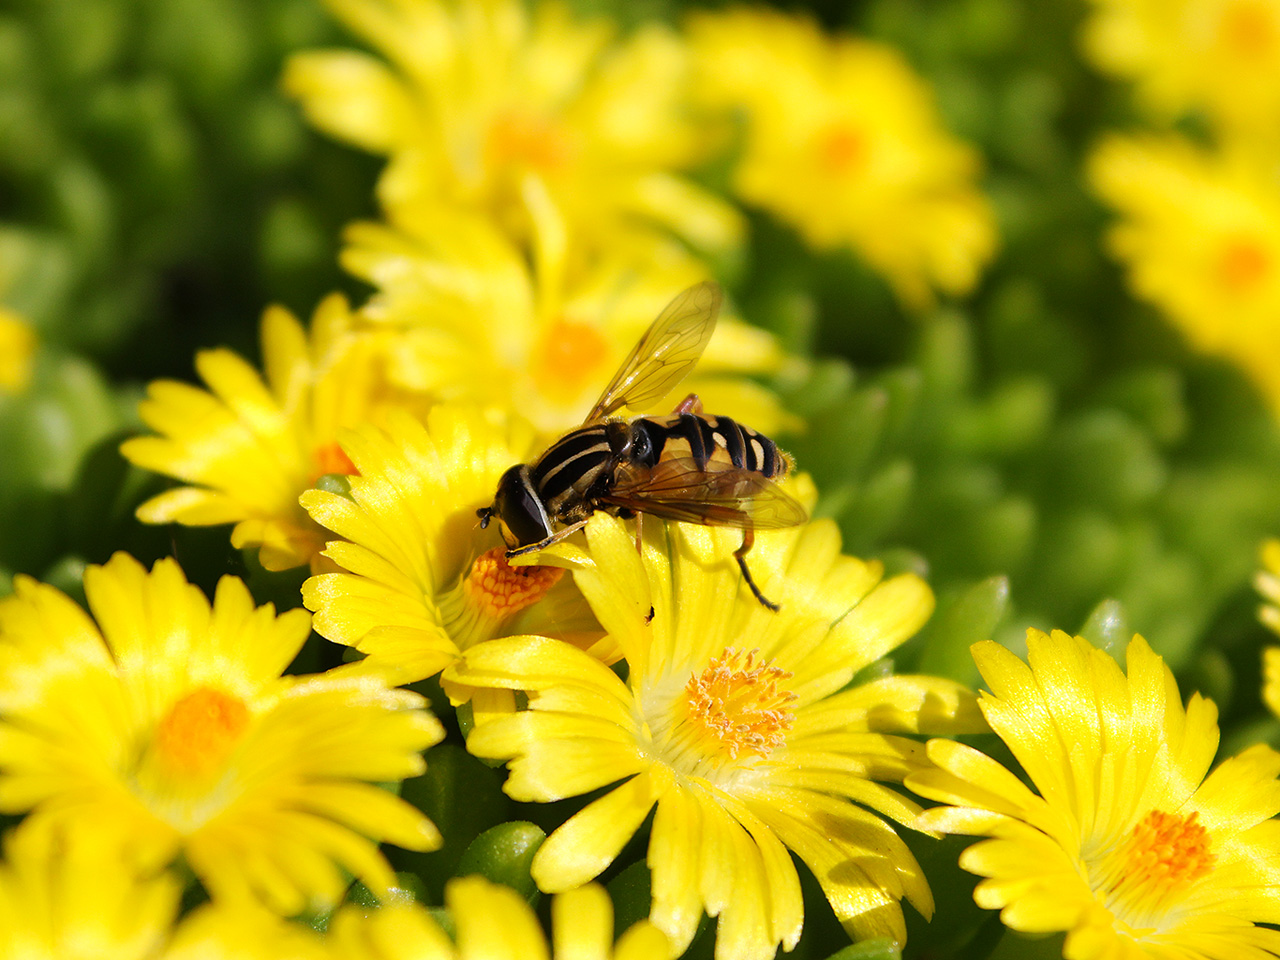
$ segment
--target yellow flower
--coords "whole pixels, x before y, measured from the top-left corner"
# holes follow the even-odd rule
[[[287,921],[255,904],[246,903],[210,903],[199,908],[183,920],[160,960],[335,960],[335,956],[315,932],[299,923]]]
[[[678,954],[689,945],[704,911],[718,918],[718,960],[773,957],[777,947],[794,948],[804,920],[799,881],[788,848],[808,865],[852,936],[906,938],[900,896],[927,916],[933,911],[930,890],[913,856],[880,814],[910,824],[920,808],[879,781],[895,781],[925,762],[921,745],[893,734],[964,729],[979,721],[970,695],[951,681],[899,675],[844,689],[857,671],[887,654],[925,622],[934,602],[928,587],[912,574],[881,581],[881,566],[840,555],[837,529],[830,520],[757,535],[748,563],[763,592],[782,606],[778,614],[763,607],[745,586],[732,556],[741,532],[645,521],[642,557],[624,521],[598,513],[587,526],[588,550],[565,541],[539,554],[540,562],[564,562],[628,663],[628,680],[567,644],[541,637],[509,637],[476,646],[443,675],[446,690],[480,688],[527,691],[528,710],[486,717],[470,734],[467,748],[480,757],[511,760],[506,792],[519,801],[549,802],[618,784],[554,831],[533,859],[532,876],[545,892],[565,891],[592,879],[607,868],[656,805],[648,849],[653,898],[650,920],[671,938]]]
[[[650,237],[620,238],[605,251],[584,255],[548,198],[531,198],[536,215],[534,264],[491,224],[471,217],[423,217],[401,229],[371,223],[355,224],[348,232],[343,265],[379,290],[361,314],[374,325],[396,332],[393,377],[410,389],[432,390],[444,398],[496,403],[518,411],[548,439],[578,425],[643,332],[677,292],[706,278],[706,269],[675,243]],[[784,358],[771,335],[728,317],[721,320],[696,373],[678,388],[680,393],[653,406],[666,413],[689,391],[700,392],[707,410],[727,413],[767,433],[791,422],[772,393],[741,375],[777,373]]]
[[[1197,350],[1230,360],[1250,375],[1276,410],[1280,412],[1280,189],[1268,171],[1240,153],[1209,154],[1176,137],[1110,137],[1097,147],[1089,163],[1093,187],[1124,217],[1109,235],[1112,251],[1129,268],[1129,283],[1137,296],[1161,308]]]
[[[982,711],[1041,794],[1032,793],[1018,777],[978,751],[953,741],[930,740],[927,752],[940,768],[913,773],[905,782],[916,793],[954,805],[928,810],[919,821],[922,828],[993,838],[967,848],[960,866],[985,878],[974,891],[978,906],[999,910],[1006,926],[1031,933],[1067,931],[1064,954],[1070,960],[1110,958],[1168,960],[1231,960],[1280,954],[1280,931],[1254,926],[1280,922],[1280,822],[1272,819],[1280,810],[1280,754],[1260,744],[1221,764],[1206,778],[1219,740],[1215,705],[1196,694],[1183,709],[1172,673],[1139,636],[1128,645],[1128,676],[1108,653],[1059,631],[1049,635],[1032,630],[1028,636],[1028,665],[994,642],[975,644],[973,654],[991,693],[981,696]]]
[[[150,960],[166,940],[177,911],[180,888],[175,877],[140,870],[120,856],[120,852],[94,828],[84,824],[71,829],[51,829],[48,824],[27,821],[5,837],[5,861],[0,864],[0,956],[20,960]]]
[[[30,382],[37,339],[30,325],[18,314],[0,304],[0,394],[14,394],[23,392]]]
[[[330,936],[336,955],[348,960],[593,960],[665,960],[673,955],[666,937],[645,920],[634,925],[614,944],[612,905],[605,890],[594,884],[558,895],[552,902],[552,950],[529,904],[514,891],[475,875],[451,880],[446,887],[445,902],[457,933],[451,938],[426,910],[416,904],[397,904],[362,915],[354,908],[344,908],[333,921]]]
[[[413,404],[413,399],[390,387],[385,376],[385,345],[380,337],[357,331],[345,299],[333,294],[317,307],[309,336],[289,311],[273,306],[263,314],[261,333],[266,380],[237,354],[225,349],[201,351],[195,364],[208,390],[168,380],[154,381],[140,407],[141,419],[159,435],[129,439],[120,452],[135,464],[187,483],[145,502],[136,512],[143,522],[206,525],[235,523],[230,540],[236,548],[258,546],[261,565],[270,570],[283,570],[313,561],[324,544],[324,533],[310,521],[298,503],[298,496],[324,474],[348,474],[352,467],[336,440],[341,429],[381,417],[392,406]]]
[[[423,772],[421,752],[443,734],[416,694],[389,689],[376,678],[340,675],[280,676],[309,634],[307,612],[293,609],[276,617],[270,605],[257,609],[241,580],[222,578],[212,606],[172,560],[160,560],[150,573],[126,554],[117,554],[104,566],[89,566],[83,582],[93,620],[63,593],[25,577],[15,577],[15,594],[0,603],[0,810],[61,823],[86,824],[114,838],[143,865],[162,865],[181,855],[215,898],[256,899],[287,916],[336,902],[348,882],[344,870],[382,891],[394,877],[372,841],[387,841],[413,849],[430,849],[440,841],[434,827],[416,809],[367,781],[397,781]]]
[[[1260,608],[1259,615],[1262,622],[1274,632],[1280,634],[1280,540],[1271,539],[1264,543],[1261,554],[1264,569],[1255,576],[1255,586],[1268,602]],[[1271,711],[1280,718],[1280,647],[1270,647],[1263,651],[1263,700]]]
[[[852,37],[826,37],[811,20],[770,11],[740,8],[693,18],[689,27],[700,72],[700,91],[708,106],[743,110],[747,119],[745,143],[733,177],[738,196],[796,227],[808,242],[823,249],[849,245],[886,277],[902,300],[913,307],[929,304],[934,289],[957,296],[972,289],[996,245],[994,213],[974,182],[981,166],[976,152],[943,129],[930,88],[893,49]]]
[[[1190,111],[1203,111],[1229,131],[1277,133],[1276,121],[1280,114],[1280,3],[1275,0],[1093,0],[1094,14],[1085,26],[1084,47],[1089,57],[1103,70],[1136,82],[1139,94],[1153,110],[1171,118]]]
[[[425,425],[407,416],[391,417],[386,431],[369,426],[350,436],[343,445],[360,473],[351,478],[350,497],[318,490],[306,492],[301,501],[316,521],[344,539],[331,541],[324,554],[343,570],[311,577],[303,586],[304,603],[315,612],[315,630],[328,639],[354,647],[367,655],[367,665],[402,684],[435,675],[474,643],[512,632],[522,624],[550,629],[553,624],[566,634],[594,640],[600,632],[570,581],[559,582],[561,571],[550,568],[509,566],[495,525],[481,531],[475,510],[491,503],[501,474],[533,453],[530,430],[475,408],[443,405],[431,409]]]
[[[547,191],[594,245],[614,243],[618,234],[644,222],[667,227],[704,250],[720,250],[736,244],[743,229],[736,211],[676,173],[700,159],[700,136],[684,105],[687,65],[683,44],[668,28],[651,23],[621,41],[604,19],[577,23],[564,3],[539,3],[531,14],[520,0],[328,0],[332,11],[390,61],[353,51],[312,51],[293,56],[284,83],[319,129],[392,160],[379,185],[379,197],[393,222],[409,224],[441,207],[477,212],[499,223],[514,238],[525,241],[531,233],[524,192],[531,181]]]

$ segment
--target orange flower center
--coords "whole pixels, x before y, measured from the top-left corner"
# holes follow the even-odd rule
[[[573,151],[569,136],[561,124],[548,116],[512,109],[499,114],[494,120],[489,131],[489,145],[497,164],[513,164],[531,167],[545,173],[559,173],[571,164]]]
[[[764,758],[785,742],[787,732],[795,721],[792,706],[796,696],[780,686],[793,675],[765,661],[756,661],[757,649],[743,654],[733,648],[727,648],[722,655],[712,660],[700,674],[691,677],[685,688],[689,720],[705,742],[710,742],[717,751],[733,760],[745,753]]]
[[[846,123],[834,123],[819,136],[817,143],[818,162],[822,169],[833,175],[847,175],[864,160],[866,152],[866,141],[862,132]]]
[[[309,486],[314,487],[320,477],[331,474],[346,475],[358,475],[358,470],[337,441],[318,446],[314,452],[314,460],[315,468],[310,478]]]
[[[595,327],[560,318],[549,329],[537,347],[535,363],[541,375],[539,379],[544,391],[566,401],[575,400],[585,384],[599,380],[599,372],[610,354],[609,343]]]
[[[559,581],[565,571],[561,568],[545,566],[513,566],[506,560],[504,547],[497,547],[486,552],[477,558],[464,582],[463,589],[467,598],[483,617],[493,620],[504,620],[537,602]]]
[[[1271,259],[1266,249],[1254,239],[1245,237],[1238,237],[1224,244],[1218,263],[1219,275],[1224,286],[1236,293],[1248,293],[1266,277],[1271,268]]]
[[[1231,53],[1247,59],[1261,60],[1274,54],[1280,29],[1271,2],[1264,3],[1257,0],[1238,0],[1223,7],[1220,27],[1222,40]]]
[[[1208,874],[1217,859],[1211,852],[1211,836],[1198,821],[1198,812],[1184,816],[1153,810],[1137,825],[1129,836],[1107,859],[1107,871],[1101,887],[1107,898],[1107,906],[1131,926],[1155,926],[1174,898],[1190,884]]]
[[[249,717],[248,707],[240,698],[209,687],[200,687],[177,701],[159,723],[154,738],[155,755],[171,773],[192,778],[201,778],[223,766],[248,725]]]

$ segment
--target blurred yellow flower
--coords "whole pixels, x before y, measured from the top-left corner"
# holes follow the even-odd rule
[[[402,230],[367,222],[350,227],[342,257],[345,267],[378,288],[361,315],[373,325],[396,332],[394,376],[411,389],[434,390],[440,397],[501,404],[518,412],[549,439],[579,424],[632,347],[674,295],[707,277],[706,269],[675,243],[652,237],[619,238],[606,252],[584,253],[545,194],[529,201],[536,214],[534,264],[492,225],[473,217],[425,216]],[[698,368],[675,395],[654,405],[665,414],[688,391],[700,392],[707,410],[727,413],[768,434],[791,422],[772,393],[745,378],[744,374],[771,374],[782,368],[784,357],[772,335],[731,318],[722,319]]]
[[[206,525],[235,523],[230,539],[235,548],[259,547],[259,560],[267,570],[281,570],[315,561],[326,537],[298,505],[298,496],[325,474],[349,474],[353,468],[337,441],[341,429],[382,417],[390,407],[422,408],[425,404],[387,382],[384,338],[359,329],[343,297],[333,294],[317,306],[308,335],[294,316],[281,307],[268,307],[260,325],[265,379],[244,360],[226,348],[197,353],[196,367],[209,390],[170,380],[153,381],[139,410],[142,420],[159,435],[133,438],[121,444],[121,453],[134,464],[173,477],[189,485],[174,488],[142,504],[136,513],[143,522]]]
[[[185,917],[159,960],[339,960],[326,944],[313,930],[298,923],[285,920],[252,902],[206,904]]]
[[[880,814],[909,825],[920,808],[879,781],[896,781],[926,762],[920,744],[894,733],[950,732],[981,727],[972,696],[951,681],[897,675],[845,689],[855,674],[909,637],[930,615],[934,598],[924,582],[909,574],[882,581],[881,566],[840,555],[839,534],[830,520],[757,535],[748,560],[763,592],[782,606],[778,614],[763,607],[746,588],[732,556],[742,532],[651,521],[644,523],[642,555],[623,520],[597,513],[587,526],[587,550],[567,540],[537,555],[540,562],[566,564],[600,621],[627,657],[627,680],[570,645],[536,636],[502,638],[473,647],[442,676],[446,691],[484,689],[527,691],[528,710],[486,717],[469,735],[467,748],[480,757],[511,761],[505,791],[521,802],[549,802],[614,786],[553,832],[534,857],[532,875],[543,891],[564,891],[593,879],[609,866],[656,806],[647,853],[652,876],[652,923],[672,938],[677,954],[689,946],[703,912],[718,918],[716,956],[719,960],[765,958],[796,945],[805,918],[799,882],[788,848],[812,870],[839,918],[853,936],[905,939],[902,896],[928,917],[934,904],[926,881],[910,851]],[[810,501],[813,488],[801,477],[792,487]]]
[[[1276,411],[1280,412],[1280,186],[1268,169],[1237,153],[1208,153],[1177,137],[1111,137],[1101,143],[1090,158],[1089,173],[1095,189],[1122,217],[1108,235],[1112,252],[1127,266],[1130,285],[1136,295],[1160,308],[1196,349],[1232,361],[1251,376]]]
[[[360,474],[352,477],[349,496],[313,489],[301,499],[315,521],[337,534],[324,553],[342,570],[311,577],[303,586],[304,603],[315,612],[315,630],[332,641],[354,647],[367,655],[366,665],[402,684],[436,674],[476,642],[527,629],[556,629],[564,635],[595,639],[600,631],[571,582],[557,569],[508,565],[497,529],[480,530],[476,510],[491,503],[501,474],[533,453],[531,430],[498,415],[446,404],[431,409],[425,425],[407,416],[391,417],[386,430],[368,427],[348,437],[344,444]]]
[[[152,960],[168,937],[178,906],[180,885],[174,876],[142,870],[121,856],[121,851],[92,825],[81,824],[65,829],[52,828],[50,824],[28,821],[6,835],[4,843],[5,860],[0,863],[0,956],[17,960]]]
[[[1136,82],[1139,96],[1155,111],[1170,119],[1191,111],[1202,111],[1225,131],[1274,137],[1280,130],[1280,0],[1093,0],[1093,13],[1084,30],[1084,50],[1098,67],[1116,76]]]
[[[568,960],[665,960],[673,956],[667,938],[647,921],[637,922],[614,943],[613,908],[605,889],[593,884],[560,894],[551,902],[552,934],[550,952],[545,935],[530,905],[511,888],[495,884],[477,875],[450,880],[445,891],[445,904],[456,932],[451,938],[425,909],[415,903],[390,905],[365,914],[352,907],[344,908],[333,921],[329,939],[337,956],[347,960]]]
[[[976,183],[981,161],[976,151],[944,130],[930,88],[893,48],[850,37],[828,38],[811,19],[761,9],[731,8],[727,12],[702,14],[690,19],[691,40],[699,70],[699,94],[709,107],[740,109],[746,116],[745,143],[733,177],[738,196],[796,227],[808,242],[822,249],[849,245],[888,280],[904,303],[916,307],[930,303],[934,289],[954,295],[970,292],[996,247],[995,215]]]
[[[408,225],[440,208],[478,212],[498,223],[517,241],[528,240],[531,230],[524,190],[532,180],[546,190],[593,246],[613,244],[619,234],[647,223],[666,227],[704,251],[722,251],[738,243],[743,226],[735,210],[677,173],[699,159],[701,137],[685,106],[686,54],[680,39],[664,25],[648,24],[621,41],[607,20],[576,21],[565,3],[539,2],[530,12],[521,0],[327,0],[334,13],[389,61],[351,50],[310,51],[292,57],[283,82],[319,129],[391,159],[379,185],[379,197],[392,222]]]
[[[980,907],[999,910],[1006,926],[1031,933],[1067,932],[1063,955],[1070,960],[1122,958],[1164,960],[1224,960],[1280,954],[1280,931],[1255,925],[1280,923],[1280,821],[1272,819],[1280,810],[1280,754],[1260,744],[1221,764],[1206,778],[1219,741],[1215,705],[1195,694],[1184,710],[1171,672],[1140,636],[1129,643],[1127,677],[1110,654],[1059,631],[1049,635],[1032,630],[1028,636],[1028,664],[993,642],[975,644],[973,654],[990,692],[982,694],[981,710],[1040,792],[1034,794],[1016,775],[978,751],[954,741],[930,740],[927,753],[939,766],[908,775],[906,785],[918,794],[953,805],[929,810],[918,821],[922,828],[993,838],[967,848],[959,865],[985,878],[973,894]]]
[[[145,866],[162,866],[180,855],[216,899],[257,900],[286,916],[336,903],[354,874],[375,890],[386,890],[395,878],[375,845],[382,840],[420,851],[439,845],[437,830],[417,809],[367,781],[397,781],[424,771],[420,752],[441,738],[442,730],[415,693],[390,689],[376,678],[347,675],[280,676],[309,635],[309,616],[299,609],[276,616],[270,605],[257,608],[241,580],[223,577],[212,605],[171,560],[160,560],[149,574],[136,560],[119,552],[106,565],[88,567],[83,585],[94,620],[58,590],[19,575],[14,595],[0,602],[0,810],[58,823],[87,824]]]
[[[1267,602],[1258,611],[1262,622],[1275,633],[1280,634],[1280,540],[1271,539],[1264,543],[1261,553],[1263,569],[1256,574],[1254,584]],[[1262,696],[1265,704],[1276,716],[1280,718],[1280,647],[1269,647],[1263,651],[1263,685]]]
[[[32,373],[34,358],[38,341],[30,325],[17,313],[0,304],[0,394],[14,394],[23,392],[29,384]]]

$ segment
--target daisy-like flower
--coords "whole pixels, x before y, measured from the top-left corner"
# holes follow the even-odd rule
[[[330,543],[324,554],[342,570],[311,577],[303,586],[304,603],[315,612],[314,629],[330,640],[351,646],[368,655],[365,666],[404,684],[436,674],[476,642],[534,627],[592,641],[600,631],[568,578],[559,569],[509,565],[495,525],[480,530],[476,510],[491,503],[501,474],[534,452],[529,428],[475,408],[444,404],[431,409],[425,424],[406,416],[390,418],[387,431],[369,426],[348,437],[344,445],[359,472],[351,478],[349,497],[314,489],[301,499],[315,521],[344,538]]]
[[[930,88],[894,50],[866,40],[825,36],[811,19],[760,9],[732,8],[726,12],[699,15],[690,22],[691,41],[700,70],[699,92],[709,107],[738,109],[746,115],[745,143],[733,176],[736,194],[797,228],[808,242],[823,249],[849,245],[888,279],[902,300],[913,307],[929,303],[934,290],[960,295],[972,289],[997,244],[994,214],[975,182],[981,164],[976,151],[944,130]]]
[[[385,373],[385,344],[382,337],[358,330],[345,299],[335,294],[318,305],[308,334],[296,318],[279,306],[266,310],[260,327],[266,379],[230,349],[214,349],[197,353],[196,367],[208,390],[169,380],[153,381],[139,410],[142,420],[158,435],[133,438],[122,444],[121,453],[135,464],[187,483],[143,503],[136,513],[143,522],[212,525],[234,523],[230,541],[237,548],[258,546],[261,565],[270,570],[283,570],[313,561],[324,544],[324,535],[299,506],[298,496],[325,474],[349,474],[353,468],[336,440],[341,429],[380,418],[388,408],[421,403],[388,383]]]
[[[30,382],[37,343],[37,339],[30,325],[18,314],[0,303],[0,394],[14,394],[23,392]]]
[[[1109,238],[1112,251],[1128,268],[1129,283],[1136,295],[1160,308],[1198,350],[1233,361],[1253,378],[1275,409],[1280,410],[1280,190],[1270,172],[1239,153],[1209,154],[1176,137],[1114,137],[1102,142],[1091,157],[1089,173],[1094,187],[1124,218],[1112,228]]]
[[[614,943],[612,903],[604,889],[594,884],[561,894],[552,901],[552,948],[528,903],[513,890],[474,875],[449,881],[445,891],[446,905],[456,933],[448,936],[426,910],[416,904],[395,904],[364,915],[353,908],[344,908],[334,920],[329,938],[337,955],[347,960],[572,960],[661,960],[673,956],[667,938],[647,921],[637,922]]]
[[[15,594],[0,602],[0,810],[60,824],[86,824],[117,842],[143,866],[163,865],[181,855],[215,899],[257,899],[285,916],[335,903],[348,883],[345,871],[384,891],[395,879],[375,845],[382,840],[420,851],[439,845],[437,830],[417,809],[369,782],[397,781],[423,772],[421,752],[443,735],[416,693],[390,689],[376,676],[280,676],[310,632],[305,610],[276,615],[270,606],[257,608],[241,580],[223,577],[212,605],[171,560],[160,560],[150,573],[128,555],[116,554],[106,565],[88,567],[83,584],[93,619],[61,592],[25,577],[15,577]]]
[[[393,375],[409,389],[430,390],[445,398],[497,402],[519,411],[548,439],[578,425],[649,324],[678,292],[706,278],[706,268],[675,243],[658,238],[620,236],[606,251],[585,252],[548,196],[530,196],[530,208],[535,214],[535,257],[531,269],[528,258],[492,224],[474,217],[424,216],[400,229],[368,222],[351,227],[341,259],[348,269],[378,288],[361,315],[377,327],[396,331]],[[778,372],[785,359],[773,337],[728,316],[720,321],[696,372],[680,388],[700,393],[708,410],[725,411],[767,433],[791,422],[773,394],[743,376]],[[653,409],[668,413],[680,397],[657,401]]]
[[[587,526],[588,551],[566,540],[539,555],[540,562],[564,562],[628,664],[628,680],[568,644],[533,636],[502,638],[473,648],[443,675],[446,690],[484,688],[527,691],[528,710],[487,717],[469,735],[468,748],[480,757],[510,760],[506,791],[519,801],[553,801],[616,785],[553,832],[534,857],[532,876],[545,892],[568,890],[601,874],[656,807],[648,847],[653,899],[650,918],[681,952],[689,945],[704,911],[719,918],[716,955],[721,960],[773,957],[777,947],[794,948],[804,921],[799,882],[788,848],[808,865],[851,935],[905,940],[901,896],[927,916],[933,911],[930,889],[910,851],[880,815],[911,824],[919,807],[879,781],[896,781],[925,762],[921,745],[894,734],[967,729],[980,721],[970,695],[950,680],[896,675],[844,690],[857,671],[884,656],[921,626],[933,607],[932,592],[913,574],[882,580],[881,566],[840,555],[838,532],[830,520],[757,535],[748,559],[753,575],[781,612],[768,611],[746,588],[732,556],[742,533],[646,520],[641,553],[623,520],[597,513]]]
[[[82,824],[66,830],[28,821],[6,836],[4,844],[5,861],[0,862],[0,955],[18,960],[151,960],[167,939],[178,907],[180,885],[173,876],[140,870],[120,856],[120,851],[98,831]]]
[[[335,955],[313,930],[298,923],[285,920],[256,904],[244,902],[205,904],[183,920],[159,960],[335,960]]]
[[[1028,636],[1028,663],[991,641],[974,645],[973,654],[990,692],[982,694],[981,710],[1035,785],[1038,795],[1006,768],[974,749],[952,741],[930,740],[927,752],[939,769],[914,772],[905,781],[916,793],[952,805],[926,811],[919,824],[931,830],[991,837],[965,850],[960,866],[985,878],[974,892],[979,906],[999,910],[1007,927],[1034,933],[1066,931],[1064,954],[1069,960],[1110,958],[1168,960],[1232,960],[1280,955],[1280,932],[1255,925],[1280,922],[1280,822],[1272,819],[1280,810],[1280,753],[1257,744],[1208,773],[1219,739],[1215,705],[1196,694],[1184,709],[1171,671],[1139,636],[1127,647],[1127,675],[1108,653],[1059,631],[1049,635],[1032,630]]]
[[[700,159],[701,137],[684,104],[687,66],[683,44],[669,29],[653,23],[618,41],[608,21],[577,22],[563,3],[543,2],[530,11],[521,0],[329,0],[330,9],[390,62],[355,51],[315,51],[294,55],[286,70],[285,85],[321,130],[391,159],[379,185],[379,197],[393,222],[409,224],[441,207],[479,212],[522,242],[531,234],[524,187],[536,180],[594,245],[614,242],[619,234],[646,222],[666,227],[705,250],[723,250],[739,242],[742,227],[736,211],[676,172]]]
[[[1255,585],[1267,602],[1260,608],[1259,615],[1262,622],[1275,633],[1280,634],[1280,541],[1272,539],[1264,543],[1261,553],[1263,568],[1255,577]],[[1263,650],[1263,701],[1276,716],[1280,717],[1280,647],[1273,646]]]
[[[1203,111],[1228,131],[1275,134],[1280,113],[1280,3],[1275,0],[1093,0],[1094,11],[1084,30],[1084,49],[1099,68],[1136,83],[1139,94],[1152,109],[1169,118],[1191,111]]]

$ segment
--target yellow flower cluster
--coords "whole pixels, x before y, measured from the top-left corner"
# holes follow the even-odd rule
[[[1094,63],[1111,74],[1134,82],[1142,101],[1164,120],[1192,112],[1201,113],[1213,124],[1234,135],[1274,139],[1280,132],[1280,4],[1273,0],[1092,0],[1093,13],[1084,32],[1084,49]]]
[[[792,225],[816,248],[851,247],[888,279],[905,305],[927,306],[935,290],[954,295],[970,292],[995,249],[996,233],[993,211],[975,184],[980,165],[976,151],[943,130],[931,91],[896,50],[866,40],[828,37],[812,22],[760,8],[697,16],[691,24],[691,36],[701,74],[698,95],[708,107],[738,110],[745,116],[745,145],[734,172],[734,189],[747,203],[761,207]]]
[[[223,577],[211,601],[167,558],[149,570],[123,553],[85,572],[84,604],[23,576],[0,606],[0,812],[22,817],[0,863],[0,954],[32,957],[673,958],[714,918],[716,960],[763,960],[799,944],[806,914],[799,859],[851,937],[905,943],[908,906],[927,919],[934,909],[930,883],[899,829],[988,835],[962,862],[986,878],[976,897],[1020,931],[1066,930],[1069,957],[1225,957],[1234,949],[1275,952],[1277,904],[1277,754],[1255,747],[1206,776],[1218,737],[1212,704],[1197,697],[1184,709],[1167,668],[1137,639],[1128,673],[1077,637],[1032,635],[1029,666],[989,642],[974,649],[990,691],[981,701],[953,680],[895,673],[891,656],[930,617],[935,599],[922,577],[844,555],[834,521],[810,518],[818,491],[765,436],[672,394],[679,386],[764,433],[797,426],[774,393],[752,378],[794,368],[772,337],[731,316],[716,328],[717,287],[696,283],[739,253],[746,218],[696,179],[740,120],[743,149],[730,159],[737,198],[786,220],[816,246],[853,248],[913,307],[972,289],[996,242],[973,151],[943,131],[928,90],[895,53],[782,14],[733,9],[623,36],[558,4],[494,0],[329,0],[338,17],[377,52],[311,51],[290,61],[284,82],[319,128],[388,158],[378,188],[384,218],[349,227],[341,262],[374,290],[363,305],[327,297],[307,325],[276,306],[263,316],[261,370],[224,348],[196,355],[201,386],[153,382],[139,414],[151,432],[122,445],[130,462],[180,481],[138,509],[145,523],[232,524],[231,546],[254,551],[267,572],[310,565],[298,610],[256,606],[244,581]],[[453,707],[469,753],[507,770],[503,790],[516,801],[573,807],[534,853],[528,875],[555,899],[550,942],[519,895],[473,876],[448,883],[443,913],[414,904],[377,844],[432,851],[443,839],[424,814],[387,787],[424,772],[423,753],[447,734],[410,685],[426,682]],[[1263,204],[1211,202],[1202,210],[1216,243],[1171,270],[1231,287],[1244,318],[1265,328],[1273,239]],[[1124,257],[1177,241],[1158,200],[1201,176],[1229,195],[1242,174],[1187,157],[1161,182],[1120,142],[1098,157],[1098,183],[1118,183],[1136,219],[1115,241]],[[615,941],[610,898],[594,881],[642,848],[651,878],[647,917]],[[1003,738],[1041,794],[993,761],[947,738],[989,729]],[[313,628],[354,661],[319,674],[287,673]],[[354,877],[382,906],[343,903]],[[1195,315],[1205,299],[1192,290],[1178,308]],[[926,812],[908,791],[949,804]],[[181,915],[200,890],[210,903]]]
[[[1095,190],[1121,217],[1108,236],[1113,254],[1127,267],[1130,287],[1138,297],[1155,305],[1179,330],[1193,349],[1230,361],[1250,377],[1275,412],[1280,411],[1280,178],[1280,4],[1274,0],[1097,0],[1083,40],[1086,52],[1101,68],[1134,82],[1140,99],[1162,125],[1195,115],[1208,134],[1201,141],[1167,130],[1156,133],[1107,136],[1093,151],[1087,172]]]
[[[1030,631],[1027,664],[991,641],[975,645],[973,652],[989,691],[981,697],[982,713],[1038,789],[1038,795],[1002,765],[970,747],[952,741],[930,740],[926,753],[938,766],[908,776],[907,785],[918,794],[950,805],[928,811],[918,821],[921,828],[990,838],[964,851],[960,866],[985,878],[973,894],[980,906],[999,910],[1006,926],[1033,934],[1067,931],[1062,955],[1070,960],[1268,957],[1280,953],[1280,931],[1272,928],[1280,919],[1280,755],[1261,743],[1209,770],[1218,746],[1217,708],[1196,693],[1184,709],[1170,671],[1139,636],[1127,646],[1127,676],[1111,656],[1081,638]]]

